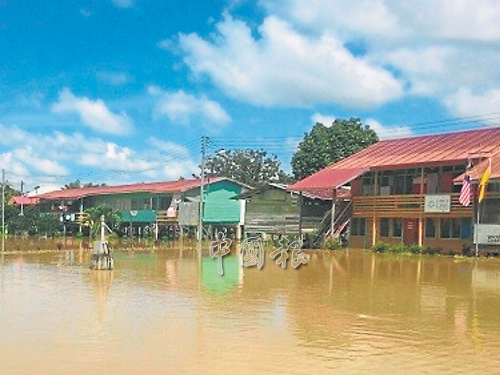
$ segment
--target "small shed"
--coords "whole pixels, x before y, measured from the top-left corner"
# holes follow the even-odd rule
[[[247,236],[258,234],[264,237],[267,235],[283,235],[296,236],[301,232],[304,234],[317,232],[319,229],[323,220],[331,208],[331,198],[323,196],[305,193],[301,196],[298,192],[288,191],[286,185],[273,183],[269,183],[265,185],[248,191],[239,195],[239,198],[246,200],[245,219],[245,225],[244,229]]]

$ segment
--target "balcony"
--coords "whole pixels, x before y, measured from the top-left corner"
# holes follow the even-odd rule
[[[449,211],[438,212],[434,211],[430,212],[425,210],[425,199],[426,195],[414,194],[416,195],[394,195],[372,196],[363,196],[353,197],[353,217],[369,217],[373,216],[382,217],[418,217],[425,213],[426,216],[433,215],[445,215],[449,217],[460,216],[472,216],[473,210],[473,204],[466,207],[459,203],[459,193],[443,194],[442,196],[449,196]]]
[[[156,211],[156,219],[158,223],[176,223],[178,220],[178,210],[171,208],[167,209],[169,210],[160,210]]]

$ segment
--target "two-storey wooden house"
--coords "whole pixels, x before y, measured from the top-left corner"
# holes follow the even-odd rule
[[[485,244],[476,238],[473,229],[478,218],[477,211],[479,207],[479,222],[493,226],[488,230],[500,232],[500,195],[498,181],[500,177],[500,128],[485,128],[478,130],[410,137],[381,141],[330,166],[292,185],[289,189],[297,191],[309,191],[328,190],[334,198],[336,190],[342,187],[350,186],[352,198],[352,214],[350,222],[350,247],[366,248],[380,242],[413,244],[454,250],[458,252],[476,242]],[[475,188],[490,159],[492,171],[486,199],[480,206],[474,196]],[[469,160],[472,164],[472,196],[470,205],[464,206],[459,201],[461,186]]]

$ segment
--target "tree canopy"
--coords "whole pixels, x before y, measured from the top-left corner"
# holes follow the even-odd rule
[[[264,150],[247,150],[243,149],[231,150],[219,149],[213,156],[209,157],[205,163],[205,174],[228,177],[254,187],[270,182],[288,183],[290,178],[281,168],[281,163],[276,155],[268,155]]]
[[[362,149],[375,143],[379,140],[374,130],[370,129],[368,125],[363,125],[359,118],[350,118],[349,120],[337,119],[332,123],[332,126],[327,127],[320,123],[316,124],[309,133],[305,133],[304,139],[299,145],[297,150],[293,156],[291,162],[294,178],[298,180],[310,175],[320,170],[329,165],[349,156],[354,153]]]

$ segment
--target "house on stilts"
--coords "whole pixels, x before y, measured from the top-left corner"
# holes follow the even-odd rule
[[[349,223],[349,246],[357,248],[366,248],[381,242],[411,244],[444,249],[450,252],[461,253],[477,247],[484,252],[497,251],[500,246],[500,128],[484,128],[484,129],[383,140],[364,149],[288,187],[290,191],[303,192],[331,191],[334,206],[337,192],[342,188],[350,188],[352,207]],[[480,204],[475,194],[480,178],[491,164],[491,173],[485,199]],[[471,202],[468,206],[459,201],[463,181],[468,173],[472,186]]]
[[[199,223],[201,179],[185,179],[176,181],[143,183],[109,186],[97,186],[59,190],[50,192],[36,196],[36,202],[44,212],[58,214],[72,222],[74,226],[82,227],[85,221],[85,209],[100,206],[110,207],[118,211],[121,215],[122,224],[129,235],[134,237],[152,235],[157,238],[165,236],[192,235],[196,232]],[[230,178],[220,177],[211,177],[204,180],[203,199],[203,224],[207,235],[219,227],[223,227],[230,231],[236,237],[241,237],[244,217],[244,201],[237,199],[238,195],[251,188]]]

